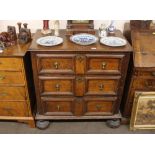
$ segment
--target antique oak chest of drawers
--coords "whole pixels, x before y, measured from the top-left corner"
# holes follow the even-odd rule
[[[95,44],[87,46],[83,46],[77,45],[71,42],[65,35],[66,31],[61,30],[60,36],[64,38],[64,43],[60,45],[52,47],[44,47],[36,44],[37,39],[42,36],[39,30],[34,36],[32,44],[29,49],[31,56],[37,102],[37,113],[35,118],[38,120],[37,125],[40,128],[46,127],[48,124],[48,120],[61,119],[108,119],[111,125],[115,121],[119,121],[121,117],[119,113],[120,105],[122,97],[127,70],[130,57],[132,50],[129,44],[124,47],[120,47],[114,48],[105,46],[100,44],[99,42]],[[116,36],[123,37],[120,31],[117,31]]]
[[[28,57],[27,58],[26,52],[30,44],[25,45],[21,45],[17,44],[17,45],[6,48],[3,53],[0,54],[0,119],[3,120],[15,120],[28,123],[31,127],[35,127],[35,123],[32,115],[31,106],[34,104],[29,102],[31,102],[30,97],[28,89],[28,83],[26,82],[30,81],[28,77],[26,75],[26,71],[29,75],[30,74],[29,69],[27,70],[25,65],[25,61],[26,61]],[[30,62],[30,57],[29,60]],[[30,63],[29,61],[28,64]]]
[[[141,31],[132,30],[131,37],[132,35],[133,54],[133,62],[131,72],[126,83],[126,92],[123,99],[124,99],[124,103],[122,111],[123,117],[130,118],[131,112],[135,94],[136,91],[141,92],[146,92],[155,91],[155,39],[154,30],[139,30]]]

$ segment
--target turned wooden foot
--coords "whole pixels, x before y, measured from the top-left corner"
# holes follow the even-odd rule
[[[50,124],[50,122],[46,120],[38,120],[36,123],[36,127],[39,129],[43,130],[48,128]]]
[[[118,128],[119,127],[121,123],[120,124],[120,119],[114,119],[112,120],[107,120],[106,124],[107,124],[108,127],[113,128]]]

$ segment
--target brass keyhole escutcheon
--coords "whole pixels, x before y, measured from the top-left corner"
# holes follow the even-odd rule
[[[60,84],[57,84],[55,85],[56,91],[60,91],[60,86],[61,88]]]
[[[60,105],[57,105],[57,110],[60,111]]]
[[[77,58],[78,61],[81,62],[85,59],[84,58],[82,55],[78,55]]]
[[[106,62],[102,62],[102,69],[105,69],[107,65],[107,63]]]
[[[75,79],[79,82],[83,82],[84,80],[84,78],[82,77],[78,77]]]
[[[7,96],[8,94],[4,92],[2,93],[0,93],[0,96]]]
[[[58,62],[54,62],[54,64],[53,64],[55,69],[59,69],[60,64]]]
[[[102,91],[103,91],[104,87],[104,85],[102,84],[99,85],[99,90]]]
[[[1,75],[0,76],[0,80],[6,79],[5,78],[5,76]]]
[[[103,105],[96,105],[96,108],[99,112],[101,110],[102,106]]]

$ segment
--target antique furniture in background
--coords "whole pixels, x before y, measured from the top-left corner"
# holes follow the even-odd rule
[[[130,128],[131,130],[142,129],[155,129],[155,91],[153,92],[137,92],[136,90],[133,104],[131,120],[130,124]]]
[[[92,20],[68,20],[67,23],[67,30],[66,34],[69,35],[73,35],[79,33],[86,33],[95,34],[94,25],[94,21]]]
[[[122,103],[122,113],[124,117],[129,118],[130,118],[134,97],[136,91],[145,92],[155,91],[155,39],[154,30],[132,30],[131,34],[133,49],[133,59],[131,59],[131,63],[130,65],[131,69],[129,73],[128,73],[126,85],[126,91],[124,94],[124,99]]]
[[[0,120],[16,120],[20,122],[24,122],[28,123],[31,127],[35,127],[35,124],[32,112],[31,107],[34,104],[33,99],[34,99],[33,94],[33,85],[31,77],[32,77],[31,72],[31,64],[29,55],[25,54],[30,44],[21,45],[17,43],[16,45],[8,47],[0,54]],[[30,93],[27,93],[29,89]],[[29,99],[31,98],[32,100]]]
[[[78,120],[83,119],[107,119],[108,125],[112,127],[118,127],[120,123],[121,116],[119,112],[122,98],[128,65],[132,49],[129,43],[123,47],[110,47],[102,45],[98,42],[94,44],[87,46],[83,46],[75,44],[69,40],[65,30],[61,30],[60,35],[64,40],[63,44],[51,47],[46,47],[37,45],[36,40],[42,36],[41,31],[37,31],[34,37],[33,41],[29,49],[31,55],[36,94],[37,102],[37,112],[35,118],[37,120],[37,124],[36,124],[38,128],[46,128],[49,124],[49,120],[65,120],[74,119]],[[116,36],[124,38],[120,31],[116,31]]]

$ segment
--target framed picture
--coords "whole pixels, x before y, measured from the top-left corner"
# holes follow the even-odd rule
[[[155,92],[135,92],[135,96],[134,99],[132,112],[130,124],[130,128],[131,130],[142,129],[155,129]]]

